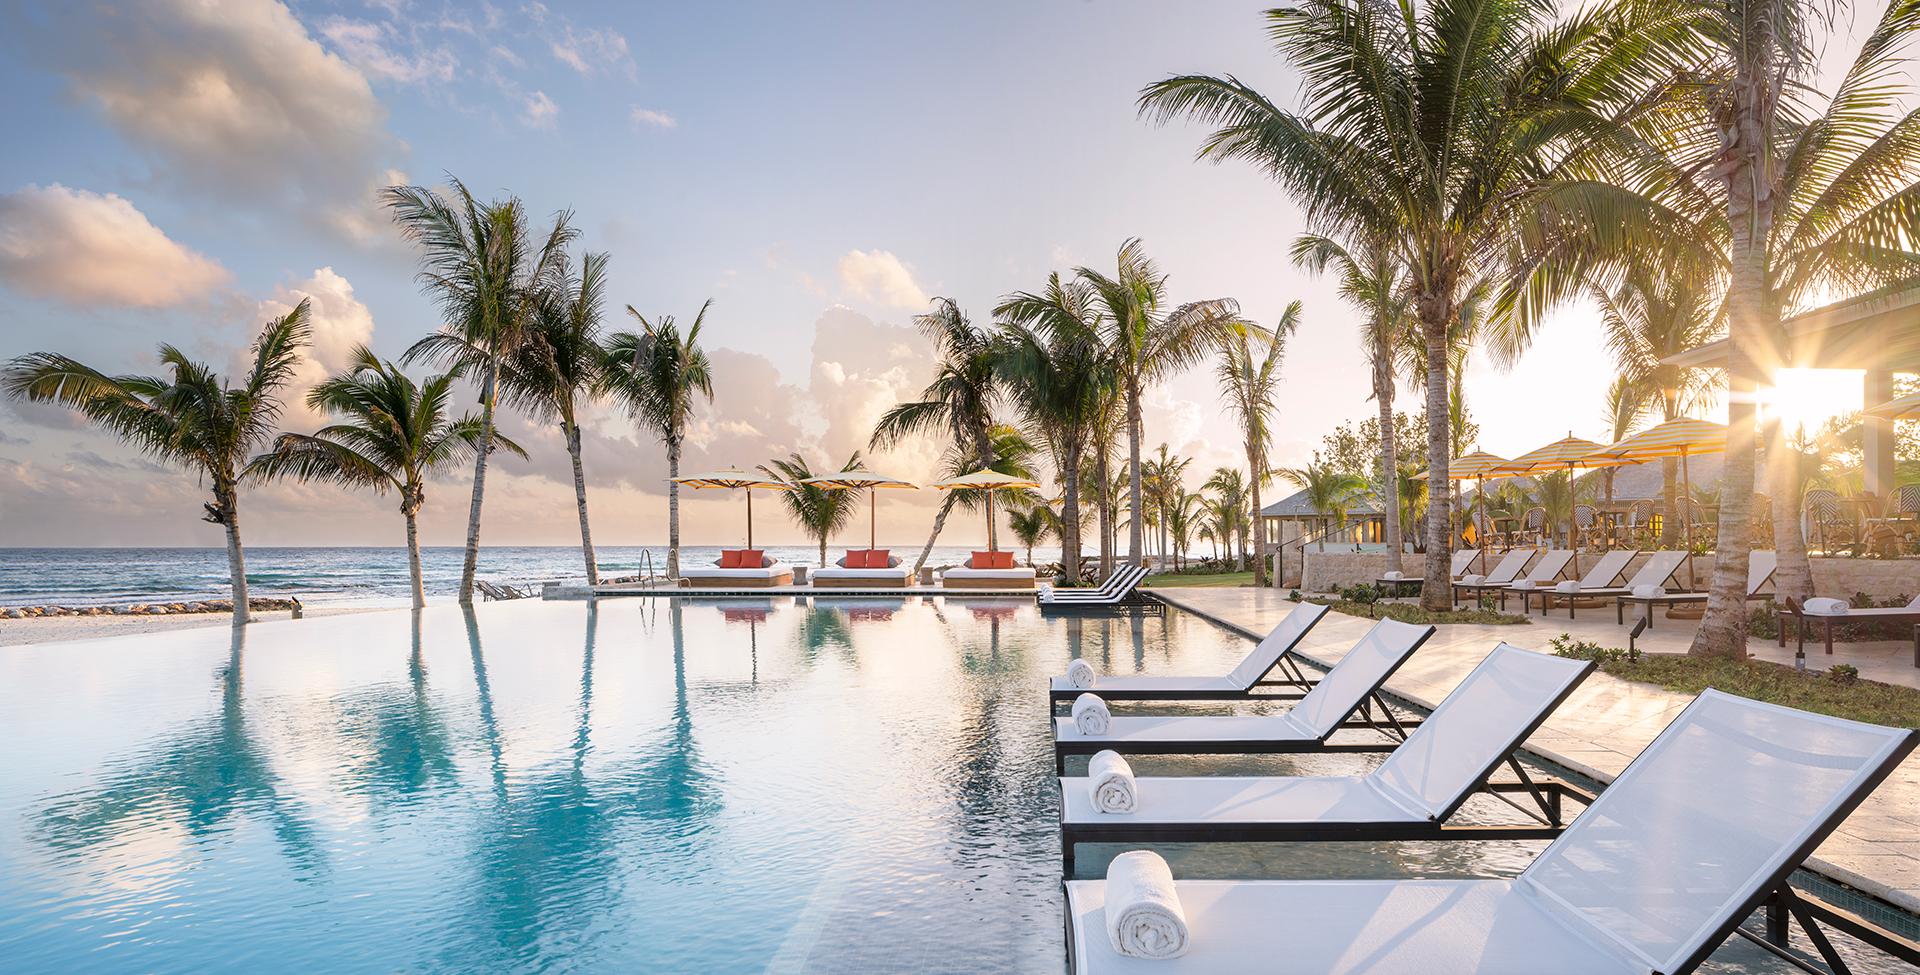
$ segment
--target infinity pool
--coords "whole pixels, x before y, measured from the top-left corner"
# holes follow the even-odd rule
[[[1079,651],[1110,672],[1224,670],[1247,651],[1247,641],[1183,614],[1043,619],[1029,601],[627,601],[490,604],[467,616],[453,607],[257,624],[236,639],[224,628],[0,650],[0,970],[24,972],[224,971],[1057,972],[1063,967],[1057,812],[1043,680]],[[1169,848],[1176,873],[1219,876],[1512,875],[1540,843]],[[1361,771],[1365,758],[1168,760],[1141,769]],[[1114,850],[1082,848],[1080,875],[1101,875]],[[1741,971],[1759,954],[1736,947],[1721,953]]]

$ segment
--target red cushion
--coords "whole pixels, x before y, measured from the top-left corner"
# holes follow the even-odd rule
[[[745,549],[738,550],[739,568],[762,568],[765,559],[763,550]]]
[[[843,561],[845,568],[864,568],[866,560],[866,550],[849,549],[845,554]]]
[[[1014,554],[1009,551],[994,553],[994,562],[992,567],[996,569],[1013,569],[1015,566]]]
[[[737,550],[722,550],[718,564],[720,568],[741,568],[741,552]]]
[[[983,551],[974,551],[968,562],[968,568],[979,569],[987,569],[993,566],[994,553]]]
[[[890,558],[890,550],[872,549],[867,552],[866,568],[875,569],[889,568]]]

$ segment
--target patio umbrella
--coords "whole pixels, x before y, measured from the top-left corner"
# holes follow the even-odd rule
[[[1914,393],[1872,407],[1863,411],[1867,415],[1891,419],[1909,419],[1920,417],[1920,393]]]
[[[1570,489],[1572,473],[1575,468],[1613,466],[1627,462],[1615,459],[1595,457],[1596,453],[1604,448],[1600,444],[1573,436],[1570,432],[1567,437],[1515,458],[1495,472],[1501,474],[1524,474],[1547,469],[1563,469],[1568,472]],[[1569,540],[1573,550],[1573,572],[1576,578],[1579,573],[1578,557],[1579,545],[1574,539],[1571,510],[1569,516]]]
[[[1692,505],[1688,459],[1690,454],[1719,452],[1725,450],[1727,427],[1713,422],[1691,418],[1680,418],[1664,422],[1598,451],[1597,458],[1610,458],[1619,463],[1636,463],[1667,457],[1678,457],[1681,462],[1683,493],[1688,505]],[[1683,530],[1687,554],[1688,585],[1694,586],[1691,545],[1691,517],[1683,518]]]
[[[1450,461],[1447,479],[1453,481],[1477,479],[1479,483],[1476,498],[1476,505],[1481,522],[1485,523],[1484,504],[1484,480],[1491,474],[1497,474],[1502,466],[1509,463],[1506,459],[1484,451],[1476,451]],[[1486,542],[1487,532],[1476,529],[1480,537],[1482,572],[1490,568]],[[1428,472],[1419,476],[1427,477]]]
[[[942,490],[982,490],[986,498],[986,520],[989,551],[994,551],[993,509],[992,505],[993,491],[1002,489],[1039,488],[1039,483],[1030,479],[1002,473],[988,468],[959,477],[930,483],[932,487]]]
[[[899,479],[863,470],[853,470],[834,473],[801,480],[798,484],[808,484],[829,490],[868,489],[870,499],[870,550],[876,547],[877,527],[877,489],[894,489],[917,490],[918,485]]]
[[[746,493],[746,548],[753,549],[751,498],[751,492],[754,488],[788,491],[793,490],[793,485],[785,481],[753,474],[733,467],[710,473],[673,478],[675,483],[698,489],[718,488],[723,489],[744,489]]]

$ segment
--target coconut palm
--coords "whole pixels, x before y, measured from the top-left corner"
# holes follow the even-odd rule
[[[292,378],[310,334],[308,301],[302,300],[293,310],[266,323],[253,344],[247,370],[237,386],[171,344],[160,346],[158,354],[167,376],[109,375],[66,356],[45,351],[15,357],[0,374],[0,386],[12,399],[66,405],[159,462],[192,470],[210,488],[213,500],[203,503],[203,520],[225,528],[235,624],[248,622],[250,610],[239,514],[240,487],[249,458],[272,436],[281,412],[280,391]]]
[[[1353,501],[1368,488],[1365,480],[1354,474],[1338,471],[1328,465],[1321,463],[1316,455],[1313,463],[1301,468],[1282,469],[1276,472],[1279,476],[1305,491],[1307,504],[1324,517],[1329,526],[1319,534],[1318,549],[1325,552],[1325,539],[1330,530],[1345,527]]]
[[[1617,375],[1607,390],[1603,417],[1609,429],[1610,442],[1617,442],[1626,438],[1638,427],[1650,406],[1642,388],[1625,375]],[[1610,509],[1614,503],[1615,478],[1619,468],[1615,466],[1600,468],[1603,485],[1603,494],[1606,506]]]
[[[543,421],[558,423],[571,461],[584,562],[589,585],[598,583],[597,564],[590,531],[579,412],[585,403],[603,391],[602,370],[605,358],[600,346],[608,255],[604,253],[584,254],[577,274],[570,274],[564,286],[549,294],[535,320],[530,341],[522,344],[510,360],[511,368],[504,373],[504,391],[521,407]]]
[[[1060,527],[1057,514],[1049,504],[1035,504],[1023,510],[1010,510],[1007,515],[1009,529],[1026,551],[1026,563],[1030,568],[1033,564],[1032,550]]]
[[[1071,586],[1080,584],[1083,469],[1088,448],[1104,449],[1096,444],[1101,419],[1116,387],[1114,373],[1104,352],[1090,292],[1083,283],[1052,274],[1040,294],[1020,292],[1004,297],[993,313],[1003,324],[996,342],[995,367],[1003,390],[1041,440],[1053,449],[1055,467],[1063,488],[1059,529],[1064,584]]]
[[[1628,227],[1567,219],[1551,225],[1556,234],[1516,233],[1520,226],[1540,223],[1539,199],[1592,156],[1579,150],[1581,138],[1616,130],[1590,108],[1592,102],[1613,95],[1641,41],[1608,9],[1580,13],[1556,25],[1554,4],[1480,2],[1385,5],[1358,0],[1304,0],[1266,13],[1271,40],[1303,75],[1303,109],[1295,114],[1234,77],[1175,76],[1146,87],[1139,97],[1140,112],[1163,121],[1184,116],[1217,128],[1201,144],[1202,159],[1249,161],[1279,182],[1302,206],[1313,229],[1337,240],[1381,241],[1405,269],[1407,293],[1425,346],[1427,414],[1447,416],[1448,345],[1469,292],[1485,282],[1526,284],[1524,307],[1539,303],[1538,282],[1559,280],[1587,254],[1566,239],[1628,232]],[[1447,426],[1435,423],[1428,432],[1429,500],[1423,606],[1445,609],[1450,540]]]
[[[669,547],[666,566],[669,578],[678,578],[680,541],[679,510],[679,468],[688,423],[698,397],[712,401],[712,363],[698,341],[712,299],[707,300],[683,335],[673,316],[661,316],[651,322],[629,304],[626,311],[643,326],[641,332],[618,332],[609,337],[603,349],[603,385],[637,422],[658,435],[667,449],[668,473]]]
[[[950,449],[960,449],[968,472],[995,466],[990,433],[999,388],[995,368],[995,341],[991,332],[974,326],[953,299],[942,297],[934,299],[932,311],[914,317],[915,327],[933,343],[936,359],[934,379],[922,390],[919,400],[901,403],[886,411],[876,424],[868,446],[872,450],[887,450],[913,435],[936,432],[946,435]],[[923,567],[957,500],[950,491],[938,510],[931,533],[915,566],[916,573]],[[988,538],[990,548],[995,534],[990,524]]]
[[[1301,314],[1301,301],[1290,302],[1273,330],[1245,327],[1221,348],[1216,373],[1230,409],[1239,420],[1243,444],[1249,466],[1250,507],[1256,514],[1262,510],[1261,487],[1269,475],[1268,451],[1272,443],[1271,416],[1275,410],[1287,340],[1297,331]],[[1259,587],[1267,586],[1265,554],[1257,542],[1254,547],[1254,584]],[[1383,437],[1389,442],[1387,457],[1391,458],[1391,417],[1383,427]],[[1263,346],[1256,358],[1255,345]]]
[[[1034,465],[1039,450],[1018,427],[1008,424],[995,423],[988,428],[989,446],[994,460],[988,469],[1011,476],[1037,482],[1038,473]],[[970,445],[955,444],[949,447],[942,459],[939,471],[940,479],[958,478],[981,468],[973,466],[976,455]],[[1023,509],[1040,502],[1041,498],[1032,488],[1007,488],[993,491],[997,507],[1010,512]],[[945,492],[953,499],[947,510],[958,508],[970,513],[982,511],[989,492],[977,489],[956,489]],[[988,539],[997,537],[996,527],[990,524]]]
[[[1169,453],[1167,444],[1163,443],[1157,447],[1157,456],[1148,460],[1143,466],[1142,483],[1150,524],[1158,530],[1159,553],[1162,563],[1166,564],[1169,554],[1168,520],[1171,507],[1185,490],[1183,482],[1185,472],[1192,462],[1191,458],[1180,458]]]
[[[481,422],[473,415],[451,418],[447,403],[461,371],[458,367],[417,384],[395,364],[381,361],[364,345],[353,350],[348,370],[315,386],[306,397],[307,406],[341,419],[311,434],[281,433],[269,452],[252,459],[247,476],[265,480],[287,478],[369,488],[383,495],[389,488],[398,492],[404,522],[414,608],[426,605],[416,517],[425,502],[426,480],[441,469],[470,459],[481,443]],[[494,443],[525,459],[527,452],[511,440],[496,433]]]
[[[1228,467],[1219,467],[1202,486],[1203,490],[1214,492],[1218,515],[1224,519],[1223,536],[1235,542],[1231,547],[1234,553],[1236,571],[1245,570],[1248,495],[1246,478],[1240,470]]]
[[[1191,548],[1197,530],[1202,527],[1204,518],[1203,497],[1197,493],[1185,491],[1182,487],[1177,498],[1168,505],[1165,515],[1165,526],[1173,546],[1173,567],[1176,572],[1182,568],[1182,561]]]
[[[461,605],[472,605],[487,468],[494,441],[495,409],[502,389],[501,374],[528,339],[546,298],[565,282],[567,249],[577,236],[567,213],[559,213],[544,236],[535,236],[523,203],[515,198],[481,204],[458,179],[451,179],[451,199],[421,186],[389,186],[380,195],[405,237],[421,249],[419,280],[424,290],[440,304],[444,321],[439,331],[415,343],[402,357],[402,363],[424,358],[446,365],[461,364],[479,376],[481,443],[474,460],[474,479],[459,595]]]
[[[803,482],[816,476],[803,456],[795,453],[785,460],[775,460],[759,467],[760,471],[772,478],[794,484],[793,490],[778,492],[783,506],[790,517],[818,544],[819,565],[827,565],[827,551],[830,535],[843,529],[853,520],[857,507],[858,491],[828,489]],[[861,469],[862,459],[856,450],[839,470],[852,471]]]
[[[1199,363],[1238,326],[1238,304],[1227,298],[1203,300],[1164,310],[1167,302],[1167,277],[1145,253],[1140,239],[1127,239],[1117,253],[1115,273],[1111,276],[1087,267],[1076,267],[1075,276],[1089,287],[1103,318],[1106,342],[1126,408],[1129,512],[1128,560],[1136,564],[1141,561],[1145,522],[1141,462],[1143,396],[1150,387]]]

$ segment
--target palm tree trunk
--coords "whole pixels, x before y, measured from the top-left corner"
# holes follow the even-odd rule
[[[1096,474],[1099,481],[1097,495],[1099,542],[1099,572],[1102,581],[1110,577],[1113,571],[1114,537],[1112,522],[1113,506],[1111,497],[1110,446],[1104,442],[1098,445],[1099,452],[1096,463]]]
[[[1267,585],[1266,556],[1264,549],[1265,535],[1262,514],[1262,503],[1260,487],[1262,465],[1256,445],[1249,443],[1247,450],[1251,477],[1250,488],[1252,512],[1251,517],[1254,538],[1253,551],[1253,578],[1256,587],[1263,588]]]
[[[562,422],[563,435],[566,439],[572,465],[584,562],[588,585],[597,585],[597,562],[590,534],[586,486],[582,456],[581,432],[577,423],[569,417]]]
[[[914,567],[916,578],[930,558],[930,553],[944,527],[944,524],[957,500],[955,491],[948,491],[937,513],[930,534]],[[824,554],[825,548],[823,542],[822,551],[822,560],[824,565]]]
[[[990,469],[997,461],[997,455],[993,448],[991,431],[986,424],[975,426],[973,432],[976,453],[980,463],[980,469]],[[987,520],[987,543],[990,551],[997,549],[997,530],[996,519],[991,516],[991,505],[989,504],[989,516]]]
[[[1081,544],[1079,505],[1079,476],[1082,448],[1075,439],[1065,447],[1065,461],[1062,466],[1063,484],[1062,519],[1059,531],[1062,549],[1062,567],[1064,580],[1067,585],[1078,585]]]
[[[480,442],[476,451],[473,487],[458,601],[460,605],[471,606],[474,601],[474,585],[476,576],[485,478],[494,440],[494,417],[497,364],[489,358],[485,367],[481,393],[482,405],[481,416],[482,426]]]
[[[1439,306],[1444,299],[1429,295],[1421,300],[1421,314],[1426,343],[1426,391],[1428,416],[1441,418],[1441,422],[1429,423],[1428,438],[1429,464],[1429,498],[1426,529],[1427,545],[1421,600],[1422,608],[1435,612],[1447,610],[1450,601],[1451,517],[1449,469],[1451,429],[1449,402],[1447,336],[1450,316]]]
[[[1663,512],[1662,529],[1658,543],[1662,549],[1672,549],[1679,536],[1679,509],[1677,501],[1678,487],[1678,466],[1676,458],[1663,458],[1662,463],[1662,484]]]
[[[1129,502],[1130,515],[1127,557],[1130,564],[1142,564],[1143,548],[1143,490],[1141,464],[1141,441],[1143,434],[1140,392],[1137,377],[1131,377],[1128,383],[1127,397]]]
[[[678,433],[667,438],[667,451],[669,467],[669,551],[667,557],[667,574],[669,579],[679,579],[680,532],[679,519],[679,486],[678,482],[681,448]]]
[[[1402,571],[1402,545],[1398,498],[1397,450],[1393,404],[1395,392],[1392,369],[1392,358],[1386,337],[1383,333],[1376,344],[1373,359],[1373,392],[1379,411],[1384,482],[1384,495],[1382,506],[1388,571]]]
[[[1800,488],[1796,453],[1786,440],[1784,424],[1776,421],[1771,424],[1771,433],[1767,452],[1771,500],[1772,539],[1776,555],[1775,592],[1778,599],[1792,598],[1802,600],[1814,595],[1809,555],[1800,517]]]
[[[243,548],[238,520],[237,488],[227,487],[215,491],[225,529],[232,595],[234,605],[232,621],[236,624],[243,624],[250,621],[250,602]]]
[[[406,535],[413,609],[425,608],[423,573],[418,536],[416,511],[411,506],[403,508],[406,528]]]

